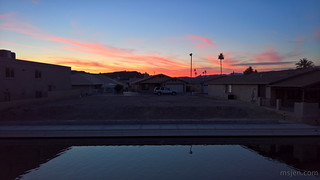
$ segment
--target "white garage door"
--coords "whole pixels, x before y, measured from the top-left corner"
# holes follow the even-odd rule
[[[183,85],[166,85],[166,87],[171,88],[169,89],[174,90],[178,93],[183,93],[183,91],[184,93],[183,88],[184,90]]]

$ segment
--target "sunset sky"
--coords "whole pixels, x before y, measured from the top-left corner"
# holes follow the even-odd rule
[[[224,53],[223,69],[224,73],[236,72],[241,73],[249,66],[260,71],[276,70],[294,68],[297,61],[303,58],[311,59],[318,67],[320,63],[320,0],[228,0],[224,1],[178,0],[102,0],[98,1],[90,0],[80,0],[76,1],[66,0],[0,0],[0,49],[6,49],[16,52],[18,59],[71,66],[73,70],[81,70],[94,73],[120,71],[133,71],[146,72],[152,75],[162,73],[172,76],[189,76],[190,70],[190,53],[193,52],[193,66],[200,75],[205,69],[209,75],[219,73],[219,62],[217,58],[220,52]]]

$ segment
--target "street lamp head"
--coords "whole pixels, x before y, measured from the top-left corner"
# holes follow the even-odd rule
[[[192,56],[192,53],[188,54],[191,56]]]
[[[220,53],[220,55],[218,57],[219,60],[223,60],[224,58],[224,57],[223,53]]]

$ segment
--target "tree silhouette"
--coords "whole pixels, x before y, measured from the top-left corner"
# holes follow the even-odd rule
[[[254,69],[250,66],[242,73],[245,75],[246,75],[250,74],[254,72],[257,73],[257,70],[252,70]]]
[[[302,58],[304,59],[300,59],[299,62],[298,62],[295,64],[297,69],[305,69],[313,67],[314,65],[312,61],[307,60],[307,58]]]
[[[123,91],[123,86],[119,84],[117,84],[114,88],[114,89],[116,92],[117,93],[121,93],[122,89]]]

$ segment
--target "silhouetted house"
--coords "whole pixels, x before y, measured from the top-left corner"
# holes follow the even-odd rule
[[[101,86],[103,94],[104,93],[115,93],[115,86],[118,85],[120,85],[124,88],[122,89],[127,89],[128,87],[129,86],[125,83],[120,82],[110,78],[102,74],[98,74],[93,76],[97,78],[102,82],[102,86]]]
[[[56,65],[36,62],[29,61],[16,59],[15,53],[7,50],[0,50],[0,101],[10,101],[17,100],[38,98],[47,97],[55,97],[67,95],[71,88],[71,80],[70,82],[71,68],[69,67]]]
[[[100,90],[101,92],[103,82],[95,76],[88,73],[76,72],[78,73],[72,73],[71,78],[72,89],[74,89],[79,90],[82,96],[85,95],[90,95],[98,93]]]
[[[112,79],[102,74],[93,74],[82,72],[73,72],[71,76],[71,80],[72,88],[80,91],[81,95],[90,95],[100,93],[115,93],[115,86],[118,84],[125,88],[126,86],[125,84]]]
[[[186,86],[186,92],[192,92],[199,93],[208,94],[208,84],[205,83],[207,82],[217,78],[221,78],[221,76],[217,75],[207,75],[205,76],[198,76],[193,78],[189,77],[181,77],[178,79],[185,81],[187,83]]]
[[[224,99],[237,99],[245,101],[252,101],[257,102],[257,101],[263,105],[275,105],[276,101],[279,97],[275,95],[275,91],[270,89],[272,88],[269,85],[291,77],[296,77],[314,70],[308,69],[306,70],[293,70],[275,71],[256,73],[252,73],[248,75],[234,75],[226,76],[222,78],[215,79],[208,82],[208,94],[214,97]]]
[[[319,125],[320,113],[320,70],[316,68],[312,69],[314,70],[299,75],[293,76],[270,84],[266,87],[270,90],[271,98],[271,102],[274,102],[276,99],[276,107],[280,109],[280,108],[285,107],[294,107],[294,112],[297,119],[308,123],[315,124]]]
[[[299,102],[316,103],[320,103],[320,70],[318,69],[312,69],[314,70],[301,74],[297,74],[299,75],[289,77],[285,79],[280,80],[276,82],[270,83],[270,84],[266,86],[269,87],[271,91],[271,97],[272,101],[275,101],[275,99],[280,99],[283,106],[287,106],[291,107],[294,106],[294,103]]]
[[[173,78],[163,74],[159,74],[157,75],[151,76],[132,82],[132,84],[131,84],[134,90],[138,92],[153,92],[154,88],[157,87],[163,86],[168,87],[173,90],[174,90],[178,93],[182,93],[186,91],[186,82],[177,78]]]

